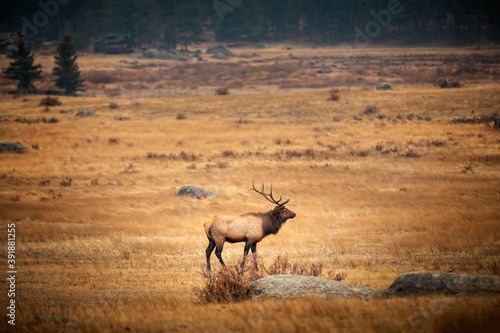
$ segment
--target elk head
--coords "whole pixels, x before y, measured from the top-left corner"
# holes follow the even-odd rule
[[[268,194],[264,192],[265,190],[263,183],[260,191],[255,188],[255,185],[253,181],[253,187],[249,191],[254,191],[260,194],[270,202],[277,206],[269,213],[282,223],[284,223],[288,219],[295,218],[296,214],[285,207],[285,205],[291,200],[289,199],[283,201],[282,195],[277,201],[273,196],[272,191],[272,183],[270,189],[270,193]]]

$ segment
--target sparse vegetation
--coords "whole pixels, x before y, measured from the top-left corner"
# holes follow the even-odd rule
[[[57,118],[53,117],[52,117],[48,119],[44,117],[30,118],[23,118],[17,117],[19,118],[14,119],[15,122],[25,124],[35,124],[44,123],[49,124],[58,123],[59,121]]]
[[[40,102],[39,106],[58,106],[62,104],[58,97],[50,96],[45,96]]]
[[[307,273],[314,263],[323,277],[383,290],[401,273],[422,270],[500,276],[498,192],[499,169],[498,132],[492,126],[500,103],[499,68],[495,49],[484,48],[478,57],[466,49],[369,48],[353,50],[353,57],[344,57],[336,47],[292,50],[306,59],[289,74],[285,71],[265,71],[263,65],[273,66],[276,58],[290,54],[279,45],[262,50],[260,57],[230,59],[223,63],[168,61],[168,69],[158,74],[166,89],[157,89],[140,78],[156,61],[141,59],[130,53],[127,64],[118,64],[122,56],[83,55],[78,58],[83,76],[99,71],[113,79],[108,83],[96,83],[84,98],[60,97],[68,114],[53,107],[45,114],[38,105],[41,97],[20,98],[9,94],[0,95],[0,140],[23,141],[26,147],[40,146],[21,155],[5,150],[0,157],[0,227],[7,231],[7,224],[16,223],[19,279],[17,330],[28,332],[74,330],[85,332],[148,331],[342,331],[374,331],[388,329],[396,331],[482,331],[498,326],[499,295],[428,296],[377,300],[323,300],[319,299],[267,300],[204,304],[193,290],[205,288],[204,277],[206,238],[202,225],[210,217],[269,210],[268,204],[248,193],[252,179],[271,181],[292,198],[290,209],[298,214],[275,236],[266,237],[259,249],[260,265],[270,271],[276,257],[288,258],[289,273],[295,263]],[[179,187],[186,184],[205,186],[221,193],[220,198],[177,197]],[[214,96],[215,88],[237,77],[246,85],[225,98]],[[241,244],[224,244],[225,263],[236,263],[242,252]],[[441,77],[461,81],[461,89],[442,89],[434,84]],[[308,62],[338,66],[329,74],[317,74]],[[69,323],[34,320],[40,314],[70,317]],[[397,84],[396,90],[380,92],[372,88],[386,79]],[[338,87],[341,97],[337,102],[327,101],[329,90]],[[87,108],[95,111],[95,117],[78,118],[76,112]],[[44,69],[53,67],[52,56],[39,57]],[[362,115],[368,105],[375,105],[381,110],[375,115]],[[16,85],[4,79],[0,81],[2,91],[14,89]],[[262,269],[253,273],[249,267],[245,279],[268,273]],[[104,93],[108,88],[121,92],[111,100]],[[108,109],[111,101],[120,105],[120,112]],[[320,89],[301,89],[309,84],[325,85]],[[61,121],[52,125],[46,124],[53,115]],[[8,331],[7,323],[0,320],[0,331]],[[0,57],[1,67],[8,66],[9,59]],[[214,260],[212,270],[219,271],[220,265]],[[189,120],[175,120],[183,112]],[[117,121],[118,116],[130,117],[129,121]],[[473,61],[469,69],[461,60]],[[141,81],[146,89],[135,89]],[[44,77],[41,86],[53,77]],[[294,88],[278,89],[285,84]],[[235,53],[249,51],[235,48]]]
[[[340,90],[338,89],[330,89],[329,92],[329,96],[328,100],[331,101],[338,101],[340,97],[340,93],[339,95]]]
[[[216,94],[219,95],[228,95],[229,93],[229,91],[227,87],[220,87],[216,89]]]

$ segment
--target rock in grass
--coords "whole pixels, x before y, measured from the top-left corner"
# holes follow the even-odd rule
[[[72,94],[72,96],[79,97],[86,97],[86,95],[85,91],[79,90],[75,91]]]
[[[210,197],[214,198],[220,196],[221,194],[217,192],[213,191],[200,187],[189,185],[185,185],[187,186],[182,186],[179,190],[177,194],[179,196],[189,196],[195,198],[202,199],[200,198]]]
[[[401,275],[396,279],[386,291],[389,295],[399,296],[429,294],[457,294],[461,292],[474,293],[482,292],[483,293],[500,293],[500,277],[447,273],[424,271],[408,273]]]
[[[392,84],[390,83],[384,82],[377,85],[377,90],[393,90]]]
[[[312,276],[291,275],[272,275],[252,282],[250,288],[249,293],[254,296],[261,297],[286,298],[309,297],[332,298],[340,299],[355,298],[363,298],[383,296],[384,294],[382,291],[353,284]]]
[[[212,54],[216,55],[218,54],[222,54],[227,57],[233,57],[234,55],[225,45],[221,44],[218,45],[213,47],[208,48],[206,52],[208,54]]]
[[[0,141],[0,153],[4,152],[21,153],[27,153],[29,152],[29,148],[27,144],[15,141]]]
[[[89,109],[82,109],[77,112],[76,116],[81,117],[86,117],[95,115],[95,112],[93,110]]]

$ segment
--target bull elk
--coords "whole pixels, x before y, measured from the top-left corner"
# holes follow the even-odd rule
[[[254,212],[245,213],[239,216],[214,216],[204,224],[205,231],[209,241],[209,244],[206,250],[207,270],[211,271],[210,258],[211,254],[215,248],[215,253],[222,266],[226,267],[221,255],[223,248],[224,242],[234,243],[241,242],[245,242],[244,255],[241,266],[242,270],[250,248],[255,257],[257,254],[256,244],[270,234],[277,234],[284,223],[289,219],[295,218],[296,214],[284,206],[291,200],[282,201],[282,195],[278,200],[274,199],[272,192],[272,183],[269,194],[265,193],[263,183],[260,191],[256,189],[253,182],[253,188],[249,191],[254,191],[260,194],[270,202],[276,205],[274,209],[266,213]]]

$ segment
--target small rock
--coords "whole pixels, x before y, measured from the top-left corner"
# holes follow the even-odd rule
[[[211,57],[213,58],[223,60],[227,60],[227,56],[223,53],[221,52],[217,52]]]
[[[268,45],[264,43],[260,43],[256,45],[255,48],[258,49],[265,49],[269,46]]]
[[[82,109],[77,112],[76,116],[80,117],[84,117],[91,116],[95,115],[95,112],[93,110],[89,109]]]
[[[208,54],[213,54],[222,53],[227,57],[231,57],[235,55],[224,45],[222,44],[216,45],[218,46],[208,48],[206,52]]]
[[[393,90],[392,84],[390,83],[384,82],[377,85],[377,90]]]
[[[204,188],[195,186],[187,185],[186,186],[182,186],[179,190],[177,194],[179,196],[188,196],[193,197],[199,199],[203,198],[208,197],[214,198],[220,196],[221,194],[217,192],[208,190]]]
[[[72,94],[72,96],[79,97],[86,97],[86,93],[85,92],[81,90],[77,90],[78,91],[74,91]]]

